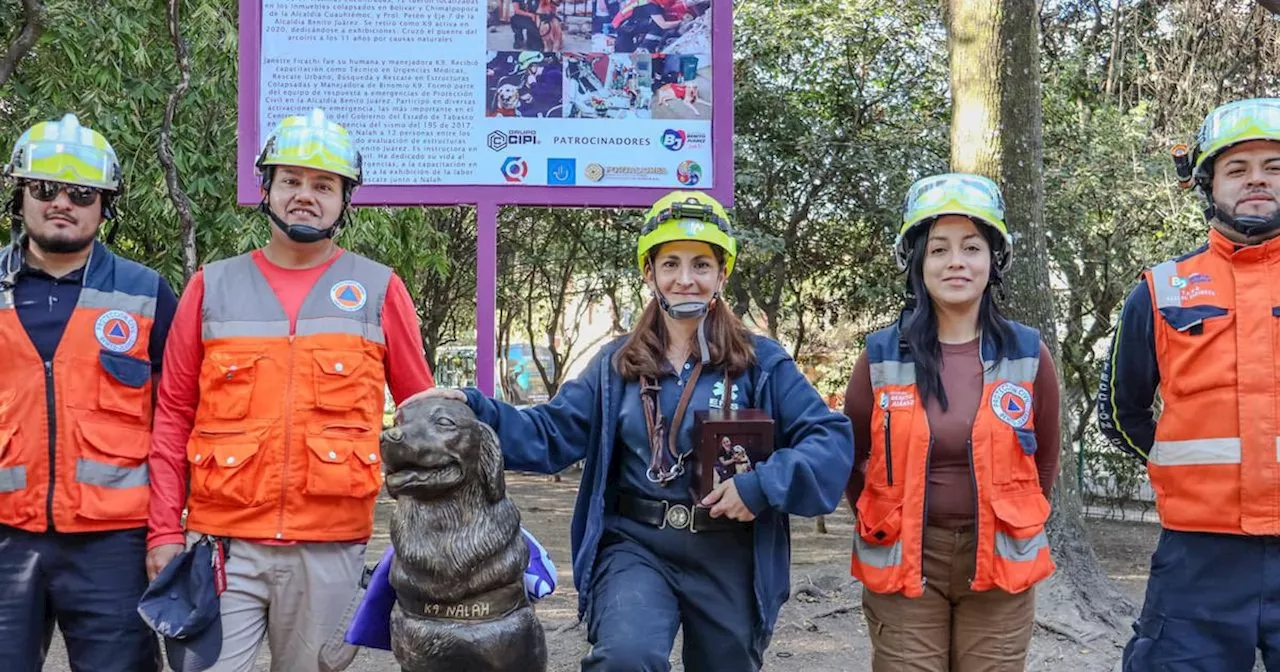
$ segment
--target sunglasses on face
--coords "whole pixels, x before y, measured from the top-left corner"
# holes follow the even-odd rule
[[[70,201],[76,206],[83,207],[92,205],[97,199],[102,191],[98,188],[40,180],[28,180],[26,184],[27,193],[38,201],[49,202],[55,200],[61,191],[66,191]]]

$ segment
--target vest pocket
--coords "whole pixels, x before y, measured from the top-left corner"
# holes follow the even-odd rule
[[[371,427],[351,424],[329,424],[309,427],[306,439],[309,457],[308,473],[304,490],[309,495],[363,498],[375,495],[382,486],[379,434]]]
[[[246,418],[252,401],[256,378],[256,363],[262,356],[255,353],[237,353],[215,352],[206,359],[203,378],[207,383],[207,389],[202,389],[200,397],[202,405],[206,407],[213,418],[233,420]]]
[[[261,447],[262,430],[248,432],[241,429],[207,429],[196,429],[188,443],[188,459],[191,465],[191,483],[192,495],[221,505],[256,506],[266,502],[266,486],[261,481],[262,468],[261,459],[255,459]]]
[[[991,500],[996,525],[994,544],[994,577],[996,584],[1010,592],[1016,592],[1026,589],[1052,572],[1053,564],[1048,554],[1041,555],[1041,551],[1049,548],[1044,526],[1050,512],[1048,500],[1038,491]]]
[[[1235,338],[1230,334],[1234,318],[1231,311],[1222,306],[1202,305],[1200,306],[1159,308],[1159,313],[1166,328],[1163,331],[1166,341],[1169,375],[1160,376],[1177,394],[1186,395],[1222,388],[1235,388],[1236,378],[1234,369],[1196,367],[1195,362],[1222,360],[1222,353],[1238,353]],[[1166,368],[1162,356],[1162,372]]]
[[[151,378],[151,361],[103,350],[99,354],[99,361],[105,374],[100,377],[98,392],[99,408],[124,414],[136,418],[143,418],[150,400],[147,383]]]
[[[0,426],[0,509],[5,513],[0,518],[4,524],[21,525],[35,518],[38,510],[29,501],[24,500],[22,493],[28,488],[27,469],[14,441],[15,436],[19,429],[17,425]]]
[[[76,515],[93,520],[146,520],[149,491],[149,473],[146,461],[150,448],[150,432],[139,428],[84,420],[79,420],[76,431],[80,439],[80,452],[76,462],[75,480],[79,487],[80,505]]]
[[[313,354],[314,362],[314,389],[317,407],[325,410],[338,411],[365,410],[361,407],[368,403],[368,394],[369,386],[364,375],[357,374],[364,363],[365,357],[364,352],[349,350],[314,350]]]

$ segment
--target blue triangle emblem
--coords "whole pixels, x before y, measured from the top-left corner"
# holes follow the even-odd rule
[[[1006,403],[1007,411],[1013,413],[1019,413],[1023,410],[1016,398],[1010,398]]]
[[[109,336],[122,339],[127,337],[127,336],[121,326],[121,322],[114,322],[111,326],[109,332]]]
[[[348,285],[342,289],[342,290],[339,294],[339,299],[347,302],[358,303],[360,299],[352,286]]]

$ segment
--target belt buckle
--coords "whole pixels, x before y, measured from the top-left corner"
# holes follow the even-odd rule
[[[668,502],[663,502],[667,506],[663,519],[663,525],[659,528],[668,526],[681,531],[687,527],[692,527],[692,514],[690,508],[682,504],[677,504],[673,505]]]

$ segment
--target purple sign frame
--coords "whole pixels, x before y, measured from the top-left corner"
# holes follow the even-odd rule
[[[358,190],[352,201],[356,205],[409,206],[475,205],[477,212],[477,386],[487,394],[493,395],[496,358],[496,328],[497,216],[502,205],[577,207],[647,207],[672,188],[668,187],[597,187],[517,185],[367,185]],[[261,143],[258,131],[262,34],[262,0],[239,0],[239,86],[238,93],[237,202],[247,207],[261,201],[253,163]],[[711,36],[712,44],[712,80],[711,145],[713,153],[710,187],[701,188],[727,207],[732,207],[734,180],[733,135],[732,0],[712,0]]]

